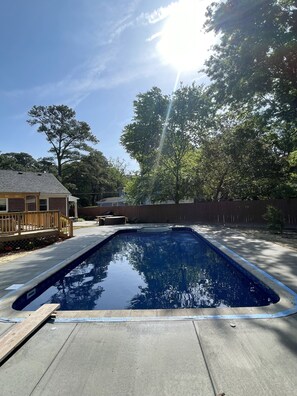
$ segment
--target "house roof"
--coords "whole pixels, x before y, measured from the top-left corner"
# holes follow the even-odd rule
[[[76,197],[71,195],[70,197],[69,195],[69,202],[76,202],[81,198]]]
[[[26,172],[7,170],[0,170],[0,192],[13,193],[20,193],[24,192],[29,193],[59,194],[70,194],[70,192],[59,182],[55,176],[49,173],[44,173]]]
[[[96,202],[99,202],[97,203],[110,202],[123,202],[125,201],[125,197],[107,197],[102,199]]]

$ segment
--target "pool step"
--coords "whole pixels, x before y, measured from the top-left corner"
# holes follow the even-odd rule
[[[155,226],[151,227],[142,227],[136,230],[139,232],[146,232],[150,233],[155,232],[165,232],[172,231],[172,227],[170,226]]]
[[[23,321],[17,324],[12,326],[0,339],[0,365],[4,359],[5,359],[23,342],[37,329],[51,316],[60,308],[60,304],[45,304],[33,313],[27,318]]]

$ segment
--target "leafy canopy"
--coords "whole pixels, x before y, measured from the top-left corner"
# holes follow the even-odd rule
[[[79,121],[75,119],[75,111],[64,105],[54,105],[50,106],[33,106],[31,110],[28,113],[29,117],[28,122],[31,125],[38,125],[37,132],[46,134],[46,138],[52,147],[48,151],[54,154],[57,160],[58,170],[58,175],[62,177],[62,168],[63,164],[76,160],[80,157],[81,151],[88,151],[92,148],[86,143],[89,142],[96,144],[98,140],[91,132],[90,127],[85,121]]]
[[[252,100],[255,109],[264,111],[270,118],[296,124],[297,112],[297,15],[296,0],[227,0],[213,3],[208,9],[206,26],[207,30],[211,30],[220,35],[220,42],[214,48],[214,52],[206,63],[205,71],[212,81],[212,89],[219,103],[230,104],[237,106]]]

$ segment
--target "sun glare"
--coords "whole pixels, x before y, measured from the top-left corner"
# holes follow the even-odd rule
[[[202,65],[207,56],[207,51],[212,43],[213,39],[212,35],[203,33],[202,27],[205,19],[206,6],[210,2],[206,0],[181,0],[176,3],[167,19],[159,40],[157,47],[163,61],[167,64],[169,64],[179,71],[187,71],[198,70]]]

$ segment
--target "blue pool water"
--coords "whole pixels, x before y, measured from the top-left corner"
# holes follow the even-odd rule
[[[45,303],[61,303],[61,310],[134,309],[161,309],[184,308],[228,307],[264,306],[278,301],[278,296],[246,271],[189,229],[177,229],[164,232],[142,232],[132,231],[119,233],[79,262],[74,263],[45,282],[17,300],[14,305],[14,309],[35,310]]]

